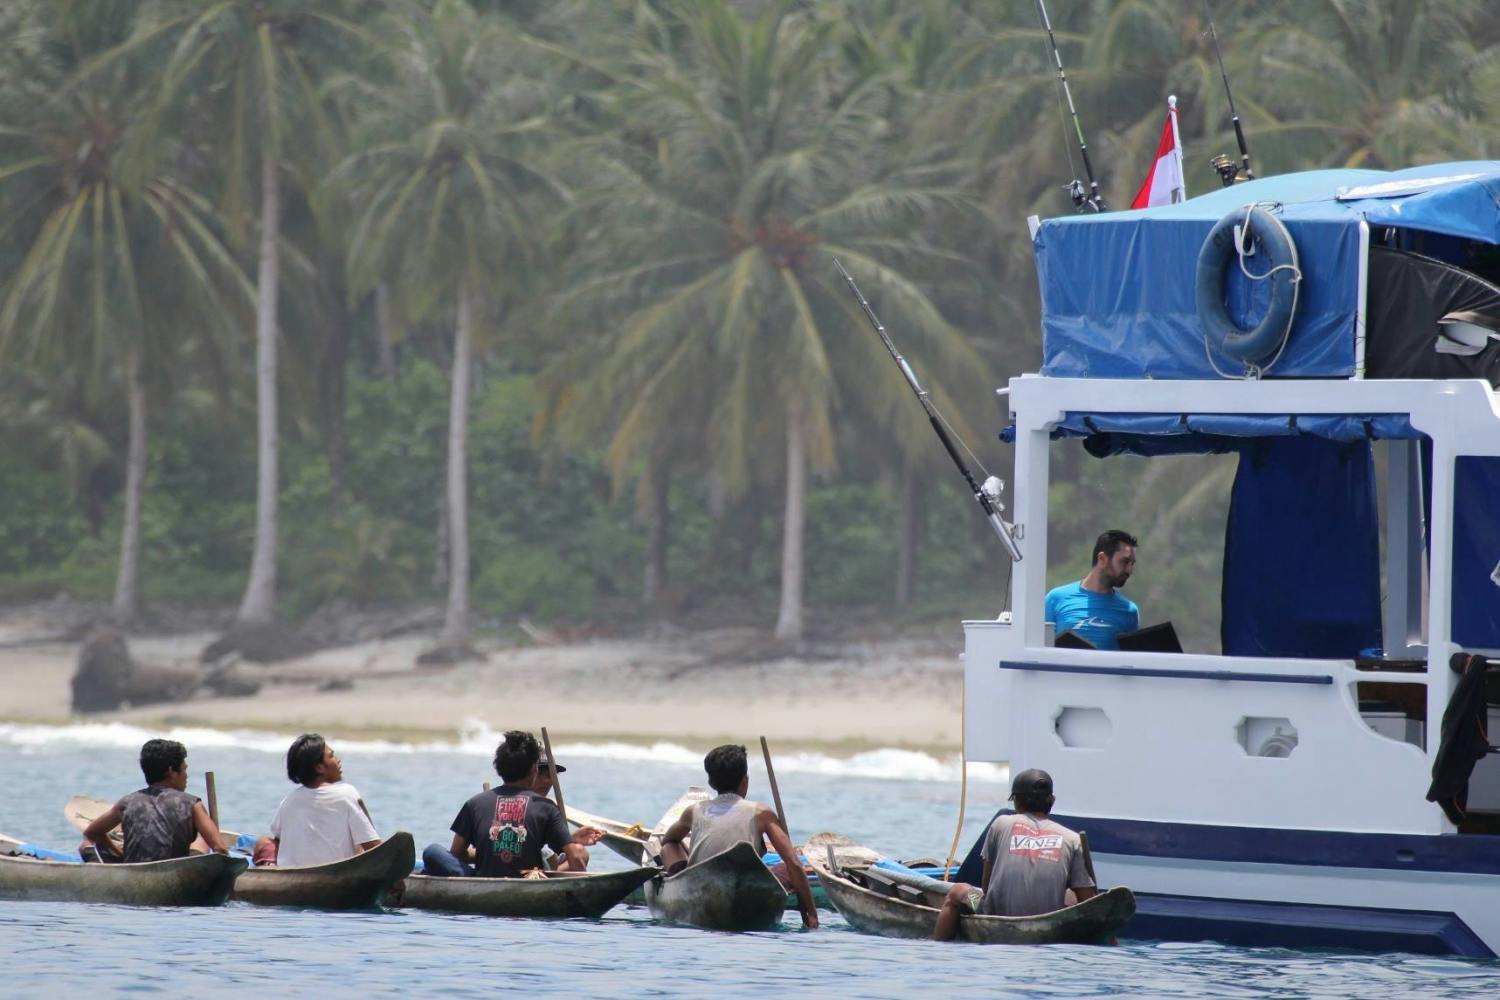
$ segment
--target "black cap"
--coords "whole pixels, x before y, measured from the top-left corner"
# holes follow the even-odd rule
[[[538,770],[545,770],[549,769],[556,773],[561,773],[567,770],[566,766],[558,765],[554,766],[544,751],[539,758],[538,763]]]
[[[1011,800],[1015,800],[1018,796],[1033,800],[1053,796],[1053,781],[1048,773],[1039,769],[1027,769],[1015,775],[1012,784]]]

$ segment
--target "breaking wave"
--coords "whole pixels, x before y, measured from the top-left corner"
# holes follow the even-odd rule
[[[282,756],[294,736],[254,730],[226,730],[189,726],[150,729],[123,722],[85,722],[63,725],[0,723],[0,747],[14,748],[25,754],[40,754],[52,749],[89,748],[137,750],[145,740],[155,737],[178,740],[192,748],[236,749]],[[962,766],[957,754],[940,758],[926,752],[896,748],[881,748],[841,756],[815,751],[789,751],[777,753],[775,763],[778,773],[807,773],[894,780],[959,781]],[[486,724],[470,720],[451,740],[338,739],[338,749],[342,755],[436,753],[491,754],[501,735]],[[559,742],[555,748],[560,758],[587,758],[700,767],[703,751],[672,742]],[[1004,764],[969,763],[969,781],[1006,782],[1010,772]]]

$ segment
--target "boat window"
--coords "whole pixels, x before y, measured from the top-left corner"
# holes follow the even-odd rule
[[[1240,656],[1383,661],[1426,658],[1423,441],[1410,440],[1342,441],[1306,433],[1236,440],[1226,452],[1145,455],[1088,447],[1091,438],[1052,441],[1048,498],[1048,589],[1079,582],[1089,570],[1094,541],[1105,528],[1120,528],[1139,538],[1136,570],[1119,592],[1138,606],[1141,626],[1172,621],[1185,651]],[[1497,550],[1486,571],[1500,572],[1500,524],[1496,522]]]
[[[1229,496],[1237,461],[1234,455],[1117,456],[1101,459],[1089,455],[1077,439],[1052,442],[1048,518],[1048,588],[1079,582],[1090,569],[1092,549],[1100,533],[1112,527],[1127,531],[1140,541],[1136,571],[1120,592],[1139,607],[1142,626],[1171,620],[1186,652],[1220,652],[1220,589],[1223,565],[1223,543]]]

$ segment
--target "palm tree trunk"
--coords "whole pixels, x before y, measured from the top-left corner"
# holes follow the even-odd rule
[[[900,501],[897,562],[895,585],[895,603],[898,608],[908,607],[913,597],[917,553],[921,522],[920,511],[920,494],[917,474],[909,464],[903,463],[900,473]]]
[[[348,337],[350,316],[341,296],[334,301],[325,303],[323,311],[326,321],[318,368],[319,399],[324,447],[329,473],[331,506],[335,513],[341,512],[347,497],[346,475],[348,447],[346,414]]]
[[[395,381],[397,373],[395,350],[395,335],[389,301],[389,290],[387,285],[383,282],[377,285],[375,292],[375,307],[379,361],[382,373],[387,380]]]
[[[257,281],[257,429],[258,433],[256,525],[250,574],[237,618],[239,623],[270,623],[275,609],[278,527],[278,438],[277,377],[280,198],[278,164],[269,143],[262,152],[261,173],[262,188],[261,227]]]
[[[125,500],[120,557],[113,609],[115,620],[122,626],[132,622],[140,611],[139,588],[142,524],[142,509],[147,452],[147,401],[142,375],[142,361],[139,345],[131,345],[127,359],[128,438],[126,464]]]
[[[649,505],[648,521],[647,557],[643,581],[643,600],[648,606],[659,604],[668,581],[667,559],[669,543],[670,513],[669,492],[671,477],[668,462],[651,463],[646,472]]]
[[[447,482],[449,549],[449,592],[447,609],[440,645],[446,649],[456,651],[467,649],[470,643],[469,560],[467,522],[466,474],[467,420],[472,373],[474,310],[470,285],[466,281],[460,286],[451,384]]]
[[[806,481],[806,463],[801,400],[794,400],[788,405],[786,436],[786,483],[781,570],[780,605],[774,636],[782,640],[800,640],[803,632],[804,536]]]

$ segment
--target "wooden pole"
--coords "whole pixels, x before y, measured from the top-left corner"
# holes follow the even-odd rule
[[[967,785],[966,734],[966,673],[961,686],[961,728],[960,741],[961,781],[959,810],[954,837],[944,866],[943,881],[952,881],[952,869],[961,839],[966,809]]]
[[[1096,874],[1094,868],[1087,835],[1086,831],[1080,831],[1079,834],[1081,846],[1081,850],[1086,870],[1090,878],[1095,884],[1095,889],[1099,888]]]
[[[779,821],[790,838],[790,832],[773,768],[771,756],[766,738],[761,736],[760,741],[776,811]],[[789,861],[793,859],[784,859]]]
[[[205,771],[207,810],[216,827],[219,823],[219,815],[216,791],[215,775],[213,771]]]
[[[484,791],[490,791],[492,786],[490,782],[486,781],[482,786]]]
[[[543,744],[552,774],[553,782],[553,789],[558,806],[565,822],[567,817],[560,777],[558,773],[557,763],[553,755],[547,728],[541,727]]]

